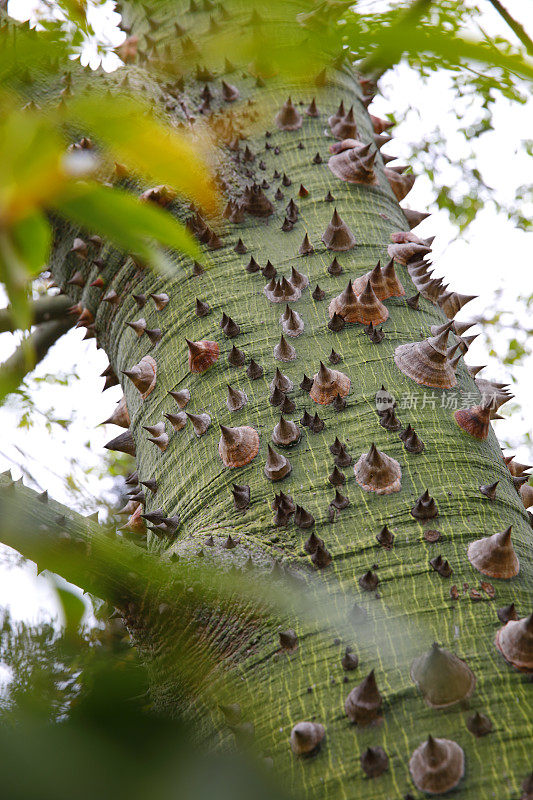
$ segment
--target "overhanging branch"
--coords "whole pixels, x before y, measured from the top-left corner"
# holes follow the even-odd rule
[[[212,568],[185,562],[181,564],[166,562],[119,537],[111,530],[102,526],[92,517],[83,517],[60,503],[23,485],[22,480],[14,481],[7,472],[0,474],[0,541],[35,563],[40,571],[48,570],[114,606],[138,630],[148,631],[150,618],[154,615],[158,626],[164,622],[166,652],[160,654],[169,669],[177,669],[182,680],[198,689],[214,665],[229,650],[233,653],[242,644],[238,635],[248,624],[255,632],[260,620],[266,618],[268,609],[285,607],[286,595],[278,597],[270,585]],[[170,612],[168,618],[160,619],[165,607]],[[225,636],[219,631],[223,620]],[[237,639],[232,642],[230,628]],[[217,631],[222,640],[217,645]],[[197,614],[202,608],[202,620]]]
[[[46,492],[42,495],[23,485],[22,480],[14,482],[8,472],[0,475],[0,541],[37,564],[39,571],[47,569],[81,588],[119,607],[144,591],[146,585],[140,578],[138,569],[139,559],[143,554],[141,550],[128,542],[109,537],[108,532],[92,518],[86,518],[48,497]]]
[[[25,377],[44,357],[57,340],[73,326],[75,319],[69,318],[64,318],[43,323],[34,330],[28,337],[24,339],[15,351],[0,367],[0,400],[16,389]]]
[[[60,319],[65,317],[68,309],[72,302],[66,295],[57,295],[53,296],[43,296],[32,303],[32,324],[37,325],[46,322]],[[17,330],[17,326],[13,319],[11,310],[8,306],[7,308],[0,309],[0,333]]]

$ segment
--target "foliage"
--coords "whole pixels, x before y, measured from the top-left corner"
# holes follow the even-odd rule
[[[457,121],[456,133],[466,154],[457,160],[457,146],[452,154],[445,132],[439,128],[429,132],[423,121],[423,108],[418,108],[424,135],[419,140],[410,142],[408,160],[419,174],[426,174],[432,182],[437,207],[446,211],[461,235],[487,203],[492,203],[498,212],[505,214],[518,228],[527,229],[531,227],[531,188],[523,185],[516,188],[514,201],[508,204],[499,201],[483,176],[476,150],[477,140],[493,129],[493,112],[498,98],[520,104],[526,103],[531,77],[531,60],[532,48],[521,45],[519,49],[502,36],[489,36],[478,22],[483,12],[489,9],[490,2],[466,3],[455,0],[443,0],[437,3],[423,3],[419,19],[395,23],[398,6],[382,13],[362,18],[363,29],[369,34],[382,27],[386,33],[372,42],[361,39],[356,22],[354,30],[348,32],[349,45],[362,57],[370,50],[370,55],[365,61],[366,68],[381,74],[399,60],[426,81],[437,74],[446,76]],[[449,183],[450,167],[459,177],[453,184]],[[402,122],[402,112],[395,109],[395,122]],[[474,41],[470,34],[474,29],[479,35]],[[527,154],[527,143],[524,139],[523,148]]]
[[[0,183],[0,272],[20,327],[29,326],[28,284],[46,262],[52,236],[44,211],[52,208],[161,269],[167,262],[149,240],[199,256],[198,250],[183,228],[160,209],[140,204],[119,188],[97,185],[102,163],[124,158],[129,169],[173,186],[208,210],[215,207],[214,191],[205,178],[206,167],[195,146],[182,131],[170,130],[151,117],[148,108],[139,107],[140,99],[110,98],[84,93],[81,100],[38,109],[32,101],[22,112],[19,108],[33,74],[56,74],[57,66],[67,69],[69,55],[79,54],[83,42],[94,36],[89,14],[97,4],[62,1],[53,21],[41,15],[42,33],[4,25],[0,39],[0,78],[12,91],[4,93],[0,137],[6,168]],[[259,72],[283,71],[303,78],[322,65],[327,53],[350,53],[368,74],[379,76],[402,59],[423,76],[446,69],[457,97],[479,107],[478,119],[461,128],[466,143],[473,142],[491,128],[491,109],[497,94],[516,102],[526,102],[521,79],[533,79],[533,64],[527,55],[501,37],[490,38],[483,33],[476,39],[466,33],[474,25],[478,8],[453,0],[436,3],[419,0],[415,4],[399,2],[374,13],[347,2],[301,3],[296,19],[293,4],[276,2],[269,5],[269,15],[230,42],[221,35],[210,38],[212,50],[230,52],[244,61],[253,60]],[[437,186],[436,205],[447,210],[462,231],[469,225],[489,197],[495,202],[472,154],[462,161],[463,179],[460,186],[437,185],[434,163],[448,157],[439,131],[412,145],[413,153]],[[65,153],[68,127],[96,137],[101,149]],[[529,189],[521,185],[507,215],[524,229],[531,224],[521,209]],[[186,69],[188,64],[173,60],[172,70]],[[264,13],[263,3],[246,4]],[[69,85],[67,79],[62,100],[68,99]],[[483,73],[472,68],[475,63],[483,66]],[[134,218],[137,225],[124,224]]]
[[[103,171],[118,152],[126,158],[127,168],[145,179],[161,179],[161,152],[166,152],[181,166],[168,172],[166,182],[208,210],[215,207],[215,196],[207,164],[185,134],[169,128],[150,116],[148,106],[144,109],[146,116],[131,126],[132,106],[127,97],[94,97],[89,88],[82,100],[72,104],[52,102],[46,97],[42,108],[31,99],[32,77],[51,80],[57,75],[57,63],[67,69],[69,51],[60,28],[51,28],[44,34],[7,24],[0,31],[0,75],[3,87],[0,120],[0,143],[4,164],[0,177],[0,277],[5,285],[15,320],[21,329],[28,327],[31,320],[28,299],[31,280],[46,266],[52,238],[47,212],[56,211],[91,232],[100,234],[116,246],[159,268],[169,268],[164,255],[153,243],[186,252],[193,258],[202,260],[197,245],[182,225],[161,208],[141,202],[119,186],[102,185]],[[83,130],[85,137],[93,134],[100,149],[67,149],[71,129]],[[143,112],[136,99],[136,115]],[[25,97],[29,102],[21,109]]]
[[[12,727],[20,724],[28,717],[35,717],[46,723],[57,723],[65,720],[73,704],[86,688],[87,678],[97,659],[102,658],[102,641],[107,643],[113,629],[112,622],[105,628],[79,629],[80,617],[80,604],[82,614],[85,606],[78,596],[61,589],[56,590],[61,593],[64,606],[69,611],[66,615],[66,627],[58,628],[57,622],[49,621],[33,625],[11,619],[8,611],[4,610],[0,633],[0,661],[8,674],[0,699],[0,725]],[[121,637],[116,633],[113,640],[120,643],[121,657],[133,658],[134,654],[124,641],[124,630]],[[121,626],[115,625],[116,632]]]
[[[273,784],[258,753],[242,754],[227,740],[225,753],[218,755],[210,748],[221,732],[221,723],[205,726],[206,714],[180,716],[180,709],[203,701],[215,719],[223,718],[217,706],[237,696],[233,678],[215,669],[219,656],[190,623],[197,609],[224,611],[267,624],[273,629],[288,613],[304,625],[331,625],[340,631],[346,624],[348,606],[341,597],[335,603],[325,596],[312,608],[300,582],[276,576],[227,573],[187,561],[169,565],[98,525],[74,514],[63,524],[54,523],[58,507],[52,502],[43,506],[32,491],[19,486],[8,488],[4,475],[0,477],[1,539],[13,542],[40,566],[68,576],[102,596],[116,595],[116,602],[122,607],[141,602],[157,614],[167,613],[174,621],[173,644],[164,662],[167,677],[178,675],[188,703],[178,706],[175,720],[158,717],[148,692],[148,675],[130,644],[123,622],[110,612],[115,602],[95,601],[97,627],[80,627],[84,605],[79,596],[54,584],[63,609],[63,628],[48,623],[32,626],[12,622],[5,612],[0,635],[0,663],[10,673],[0,707],[0,744],[5,754],[3,788],[9,798],[67,798],[76,786],[76,797],[142,798],[150,788],[150,796],[207,798],[218,781],[217,798],[287,798],[283,788]],[[258,711],[252,692],[248,701],[238,692],[248,720]],[[80,530],[91,543],[91,560],[94,570],[87,571]],[[21,774],[21,767],[28,757],[28,747],[32,755],[32,769]],[[56,548],[55,543],[64,541],[68,532],[72,546]],[[36,532],[35,513],[41,518],[40,530]]]
[[[186,796],[198,800],[212,796],[240,800],[253,796],[265,800],[287,797],[259,763],[233,753],[219,758],[197,744],[198,731],[182,718],[172,721],[159,719],[150,708],[147,677],[119,620],[106,618],[104,606],[99,627],[78,631],[75,615],[66,615],[67,626],[59,630],[52,624],[29,625],[12,621],[5,612],[0,631],[0,662],[9,675],[0,698],[0,741],[4,755],[3,792],[13,800],[30,800],[46,798],[92,798],[96,795],[111,800],[144,798],[148,791],[155,799]],[[69,604],[79,602],[73,594],[65,593]],[[31,769],[26,768],[31,757]]]
[[[400,61],[425,79],[438,72],[448,76],[452,92],[457,101],[458,131],[471,148],[460,164],[463,174],[460,184],[452,187],[439,180],[444,170],[436,165],[451,160],[441,131],[428,132],[422,140],[411,143],[412,161],[424,169],[435,184],[437,206],[446,210],[461,232],[465,230],[488,200],[519,227],[528,228],[532,223],[524,209],[532,200],[529,186],[517,186],[514,201],[508,205],[498,202],[479,169],[475,151],[476,140],[492,129],[492,112],[498,96],[519,104],[527,99],[527,82],[533,78],[533,45],[524,30],[518,47],[501,35],[489,36],[479,22],[480,15],[492,5],[491,1],[464,3],[459,0],[380,2],[369,8],[367,3],[301,1],[296,15],[294,5],[276,0],[266,6],[261,2],[235,2],[231,6],[237,9],[257,10],[263,16],[260,24],[250,25],[245,34],[228,40],[226,34],[220,33],[204,44],[205,57],[231,51],[237,61],[254,63],[258,72],[283,72],[295,79],[306,80],[326,64],[331,54],[348,53],[368,75],[381,76]],[[63,32],[62,44],[79,56],[83,42],[95,37],[86,13],[99,3],[81,4],[68,2],[57,2],[68,25],[48,24],[48,31]],[[177,53],[170,64],[157,63],[157,69],[170,70],[174,76],[188,70],[187,58]],[[165,175],[175,162],[169,156],[164,165]],[[111,47],[104,42],[97,42],[103,51]],[[113,125],[113,133],[120,130],[120,125]],[[102,119],[110,109],[102,109]]]

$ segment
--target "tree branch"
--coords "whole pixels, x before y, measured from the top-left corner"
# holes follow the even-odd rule
[[[152,669],[162,672],[166,689],[155,702],[168,713],[176,714],[177,697],[188,697],[187,706],[195,709],[199,697],[213,705],[221,701],[220,692],[227,686],[229,697],[235,696],[236,687],[230,688],[230,676],[225,675],[222,683],[214,681],[218,666],[223,660],[234,661],[238,652],[246,653],[252,637],[255,642],[261,631],[271,631],[288,607],[288,597],[301,602],[293,587],[283,584],[283,593],[271,583],[220,569],[220,565],[207,566],[186,560],[181,564],[171,563],[119,537],[90,517],[83,517],[65,506],[23,485],[22,480],[14,482],[8,472],[0,474],[0,541],[35,563],[40,572],[47,570],[101,599],[118,610],[125,621],[142,658],[149,659]],[[174,686],[174,691],[169,697],[168,686]],[[274,622],[269,621],[276,610]]]
[[[47,493],[40,494],[22,484],[22,480],[14,482],[9,472],[0,474],[0,541],[16,550],[25,557],[36,563],[40,572],[46,569],[59,575],[83,589],[119,607],[123,607],[132,596],[138,596],[146,587],[146,583],[139,580],[139,559],[143,554],[139,548],[125,541],[109,537],[107,531],[90,517],[83,517],[76,512],[48,497]]]
[[[22,479],[14,481],[9,471],[0,474],[0,541],[36,564],[39,572],[47,570],[116,607],[128,616],[132,615],[132,603],[136,606],[135,615],[139,622],[163,601],[180,608],[181,623],[198,627],[197,611],[201,605],[205,613],[230,614],[238,608],[241,615],[248,611],[256,621],[275,607],[279,613],[288,608],[289,600],[295,604],[300,595],[294,588],[283,584],[283,593],[267,581],[249,580],[244,574],[240,577],[220,569],[220,565],[208,566],[184,560],[182,564],[171,563],[114,534],[114,530],[99,524],[93,515],[85,517],[49,497],[46,491],[41,494],[23,484]]]
[[[530,38],[521,24],[513,18],[499,0],[488,0],[493,7],[507,23],[524,46],[528,55],[533,55],[533,42]]]
[[[57,295],[53,296],[44,296],[36,300],[32,305],[32,324],[37,325],[46,322],[59,319],[64,318],[68,309],[72,302],[66,295]],[[9,331],[14,332],[17,328],[12,316],[10,307],[0,309],[0,333]]]
[[[64,318],[43,323],[34,330],[28,337],[24,339],[15,351],[0,367],[0,401],[8,394],[16,389],[25,377],[44,357],[56,341],[74,325],[75,319]]]

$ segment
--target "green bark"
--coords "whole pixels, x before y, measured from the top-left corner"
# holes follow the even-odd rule
[[[37,325],[41,323],[64,318],[71,303],[70,299],[64,295],[42,296],[32,304],[32,324]],[[11,309],[8,307],[0,310],[0,332],[15,331],[17,328],[12,317]]]
[[[112,529],[98,524],[97,515],[84,517],[48,496],[46,491],[40,494],[23,484],[22,479],[13,482],[10,472],[0,473],[0,541],[16,550],[36,564],[39,572],[49,571],[58,574],[120,610],[126,617],[130,603],[142,608],[144,595],[159,586],[170,586],[167,565],[155,560],[132,543],[112,535]]]
[[[271,186],[265,191],[271,200],[280,183],[272,178],[275,169],[292,180],[268,221],[248,217],[239,225],[218,221],[224,247],[211,253],[211,267],[200,277],[191,277],[191,263],[175,254],[176,275],[170,279],[137,268],[131,260],[104,250],[106,289],[119,293],[119,306],[99,302],[100,292],[90,288],[70,293],[95,313],[97,335],[123,385],[131,418],[140,478],[157,480],[157,494],[147,496],[147,510],[162,508],[167,516],[179,514],[181,522],[175,542],[149,537],[149,548],[166,558],[174,552],[193,563],[200,548],[208,564],[243,567],[249,555],[260,572],[278,561],[308,576],[311,562],[302,547],[309,532],[273,526],[270,503],[281,488],[316,517],[315,531],[333,555],[333,563],[317,576],[308,603],[325,608],[323,624],[307,625],[293,621],[302,637],[295,655],[280,655],[276,632],[261,624],[239,644],[240,695],[234,698],[253,713],[257,744],[307,797],[388,799],[416,793],[408,773],[408,757],[429,733],[457,741],[465,751],[466,774],[455,794],[466,800],[493,797],[514,800],[527,773],[533,736],[528,678],[506,664],[492,643],[499,624],[495,609],[515,601],[520,617],[528,614],[532,588],[531,527],[493,432],[485,441],[475,441],[458,427],[446,402],[451,390],[429,390],[412,382],[394,366],[395,347],[430,336],[430,326],[446,321],[442,311],[422,298],[417,312],[398,297],[385,301],[390,313],[382,343],[373,345],[360,326],[348,326],[338,334],[327,329],[327,305],[347,284],[386,257],[391,233],[409,228],[377,159],[378,186],[350,185],[335,178],[328,168],[327,120],[343,98],[347,109],[353,102],[360,139],[372,142],[372,130],[355,75],[347,68],[328,72],[328,85],[316,90],[279,77],[260,89],[247,70],[226,76],[264,117],[248,128],[246,143],[257,156],[253,164],[238,164],[227,147],[220,150],[223,174],[236,197],[249,180],[246,169]],[[428,707],[410,679],[409,665],[436,640],[468,662],[478,681],[470,703],[439,711]],[[334,461],[328,447],[338,435],[356,461],[372,442],[402,465],[402,491],[384,496],[364,492],[355,481],[353,467],[347,468],[344,492],[351,502],[332,525],[328,520],[328,505],[335,492],[328,480]],[[318,410],[326,425],[320,434],[303,429],[300,442],[287,453],[293,471],[282,483],[272,484],[263,473],[266,451],[280,411],[269,404],[269,385],[277,366],[294,382],[295,419]],[[305,332],[293,341],[298,358],[287,365],[275,360],[273,351],[280,338],[282,305],[269,303],[262,291],[267,280],[243,270],[251,255],[264,267],[268,258],[281,275],[289,276],[291,265],[310,277],[310,284],[294,307],[305,321]],[[476,539],[511,526],[520,575],[508,581],[492,580],[496,598],[473,603],[462,587],[477,588],[483,577],[469,564],[465,548]],[[311,376],[334,348],[343,358],[338,367],[351,378],[351,389],[344,412],[317,405],[298,387],[304,372]],[[397,410],[403,426],[411,423],[427,446],[420,455],[406,453],[397,435],[380,427],[373,397],[383,383],[399,399],[405,394],[416,398],[417,410]],[[179,433],[166,426],[171,440],[164,454],[150,441],[143,426],[154,425],[177,408],[168,391],[189,388],[189,411],[210,413],[213,425],[198,439],[189,424]],[[373,669],[384,699],[382,723],[365,728],[351,726],[343,711],[344,696]],[[235,471],[224,468],[218,456],[219,425],[252,425],[260,434],[260,454],[248,465]],[[158,29],[149,35],[161,46],[175,42],[174,19],[191,29],[200,47],[210,14],[183,12],[181,3],[157,3]],[[292,756],[288,743],[291,727],[300,720],[316,720],[326,726],[326,739],[318,756],[305,760]],[[89,261],[81,265],[69,251],[75,231],[62,227],[52,267],[55,280],[63,285],[75,269],[83,269],[89,283],[98,274]],[[289,95],[306,106],[315,94],[321,117],[306,117],[299,131],[279,132],[272,117]],[[219,362],[202,376],[189,373],[185,339],[216,339],[221,349]],[[356,236],[357,246],[345,254],[328,252],[320,241],[335,206]],[[157,361],[157,386],[144,402],[130,381],[120,376],[148,353]],[[390,759],[389,771],[371,782],[364,776],[358,758],[367,746],[382,745]],[[231,368],[226,357],[234,344],[264,367],[264,377],[251,382],[242,368]],[[171,714],[177,691],[157,661],[154,657],[154,694]],[[426,488],[436,500],[440,515],[427,526],[414,520],[409,511]],[[465,727],[466,717],[476,709],[492,717],[494,733],[476,740]],[[167,102],[170,96],[138,67],[127,67],[131,82]],[[149,328],[161,327],[164,336],[156,348],[124,324],[144,316]],[[252,502],[245,514],[234,512],[231,483],[250,484]],[[167,292],[171,302],[159,313],[150,300],[140,312],[131,294]],[[247,392],[248,404],[232,414],[226,408],[226,383]],[[458,367],[458,397],[480,396],[463,363]],[[379,577],[378,594],[361,591],[357,580],[375,563]],[[289,234],[280,229],[290,197],[300,206],[299,220]],[[358,670],[344,674],[339,662],[347,644],[360,656]],[[239,337],[227,340],[218,325],[223,311],[241,326]],[[196,115],[203,84],[187,78],[185,97]],[[386,523],[396,536],[392,551],[381,549],[374,537]],[[439,553],[453,568],[452,578],[441,578],[428,564]],[[141,11],[132,18],[143,49],[149,26]],[[211,631],[214,642],[238,636],[234,623],[225,631],[223,622]],[[481,495],[478,486],[500,480],[495,502]],[[416,292],[405,267],[396,267],[408,296]],[[312,256],[297,256],[305,232],[316,250]],[[422,535],[425,526],[442,532],[438,544],[427,544]],[[210,304],[211,314],[200,318],[195,315],[195,297]],[[355,603],[367,612],[365,623],[344,612]],[[326,270],[336,254],[344,274],[335,278]],[[313,301],[311,291],[318,282],[327,294],[324,302]],[[120,76],[99,76],[103,88],[116,88]],[[328,627],[328,614],[334,606],[345,620]],[[211,108],[221,107],[219,78],[210,84],[216,96]],[[228,534],[240,542],[233,551],[221,548]],[[169,646],[163,629],[157,630],[158,651]],[[239,236],[249,250],[243,257],[233,251]],[[267,142],[281,151],[265,150],[265,129],[273,131]],[[225,26],[243,24],[245,18],[235,15]],[[454,583],[459,588],[459,600],[449,597]],[[215,538],[215,548],[204,546],[208,534]],[[335,204],[324,201],[328,189],[335,196]],[[322,155],[323,164],[311,163],[316,151]],[[297,197],[301,182],[310,195]],[[226,53],[213,68],[220,74]],[[183,218],[184,208],[172,207]]]

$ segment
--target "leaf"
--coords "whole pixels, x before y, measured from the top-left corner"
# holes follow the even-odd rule
[[[503,364],[514,364],[521,361],[524,357],[528,355],[527,351],[522,344],[516,338],[512,338],[508,345],[508,351],[503,360]]]
[[[126,191],[90,183],[77,183],[55,201],[54,206],[61,214],[83,226],[109,239],[120,248],[139,255],[157,267],[167,269],[166,264],[159,253],[150,245],[150,240],[156,240],[160,244],[187,254],[197,261],[202,259],[198,245],[182,224],[173,218],[170,214],[154,204],[144,203]]]
[[[507,54],[500,51],[495,45],[488,46],[485,42],[464,36],[460,37],[451,35],[440,27],[431,26],[420,28],[408,21],[378,32],[374,31],[374,44],[378,46],[374,53],[365,59],[361,67],[367,73],[379,72],[389,68],[399,61],[404,53],[408,53],[415,57],[423,53],[430,53],[447,63],[459,66],[464,62],[477,62],[491,67],[495,67],[533,81],[533,62],[516,54]],[[361,47],[359,40],[356,46]]]
[[[70,589],[61,588],[54,580],[54,588],[61,606],[61,609],[63,613],[65,626],[67,633],[75,634],[78,633],[85,611],[85,605],[82,599]]]
[[[217,210],[217,197],[207,161],[203,155],[199,136],[195,139],[160,122],[153,117],[150,107],[140,98],[114,94],[111,99],[100,94],[86,96],[74,103],[69,111],[72,120],[102,141],[116,160],[124,164],[131,170],[150,177],[160,184],[168,184],[180,193],[193,200],[209,213]]]
[[[31,277],[34,277],[39,274],[47,262],[52,240],[52,233],[46,217],[39,210],[19,221],[10,229],[14,244]]]
[[[0,206],[3,223],[11,223],[25,217],[35,209],[39,208],[63,187],[68,178],[63,166],[65,143],[55,126],[56,122],[52,115],[47,116],[37,111],[28,111],[14,110],[4,116],[0,129],[0,151],[2,155],[2,170],[0,174]]]
[[[30,304],[30,280],[41,271],[48,258],[52,238],[49,224],[41,212],[36,211],[16,222],[10,227],[0,231],[0,280],[4,282],[11,309],[11,313],[16,327],[24,329],[30,327],[32,320],[32,312]]]
[[[0,50],[0,85],[5,86],[33,71],[38,71],[41,79],[49,75],[57,75],[57,62],[67,63],[69,49],[66,40],[62,37],[60,29],[42,30],[30,29],[26,26],[22,26],[14,23],[9,34],[3,32]]]
[[[25,264],[21,259],[12,240],[9,230],[0,229],[0,279],[5,285],[10,304],[12,317],[16,326],[22,329],[29,328],[31,323],[31,311],[29,301],[29,274]]]
[[[87,3],[83,0],[57,0],[57,4],[71,21],[86,28],[87,20],[86,16],[87,8]]]

